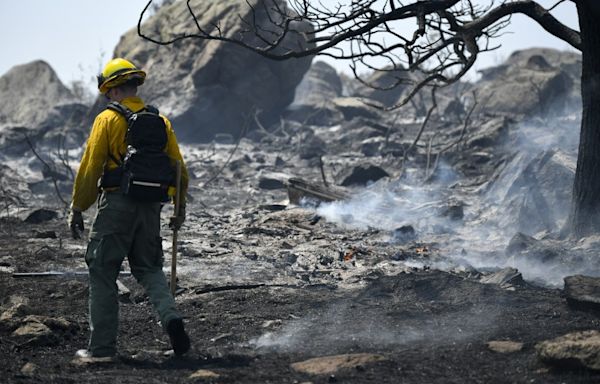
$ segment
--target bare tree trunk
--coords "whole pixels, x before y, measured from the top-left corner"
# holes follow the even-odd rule
[[[571,233],[577,237],[582,237],[592,233],[600,233],[600,14],[599,5],[596,0],[579,0],[577,4],[582,44],[582,76],[581,81],[582,103],[583,108],[577,166],[574,184],[572,206],[569,220]]]

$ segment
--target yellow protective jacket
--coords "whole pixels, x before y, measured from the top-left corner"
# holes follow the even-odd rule
[[[75,210],[85,211],[96,201],[99,191],[98,182],[104,172],[118,167],[117,163],[111,159],[110,155],[119,160],[126,151],[125,137],[127,129],[127,123],[125,117],[115,111],[107,109],[96,116],[74,183],[71,208]],[[167,118],[161,115],[166,123],[168,140],[165,151],[173,161],[179,160],[182,164],[181,191],[182,200],[184,204],[189,180],[188,173],[183,161],[175,135],[170,122]],[[146,106],[140,97],[129,97],[122,100],[122,104],[134,112],[141,110]]]

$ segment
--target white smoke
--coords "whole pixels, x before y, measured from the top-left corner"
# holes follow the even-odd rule
[[[343,302],[329,305],[327,310],[285,323],[281,328],[267,332],[260,336],[249,341],[249,345],[255,348],[285,352],[322,352],[333,353],[346,351],[356,345],[382,348],[419,343],[446,344],[475,338],[497,326],[497,320],[500,314],[497,307],[478,305],[441,316],[421,316],[400,322],[386,320],[386,315],[371,309],[369,316],[356,316],[356,306]]]
[[[508,140],[509,154],[489,183],[478,189],[456,187],[458,177],[449,166],[442,167],[441,174],[434,183],[424,184],[409,180],[375,183],[348,200],[322,204],[316,209],[318,214],[329,221],[345,227],[363,229],[374,228],[389,232],[389,240],[393,242],[395,229],[412,227],[419,243],[437,243],[442,259],[408,261],[420,265],[446,270],[461,268],[493,269],[511,266],[519,269],[526,279],[553,286],[561,285],[564,276],[585,271],[589,266],[584,263],[562,263],[557,260],[527,259],[506,255],[505,250],[512,237],[519,232],[541,239],[559,231],[565,222],[569,207],[578,138],[577,121],[558,120],[553,122],[522,124],[513,130]],[[443,214],[453,200],[461,203],[465,216],[460,220],[453,220]]]

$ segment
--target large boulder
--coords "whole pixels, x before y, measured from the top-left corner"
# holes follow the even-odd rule
[[[596,277],[580,275],[573,276],[568,276],[564,278],[564,292],[568,303],[575,308],[590,309],[596,310],[600,309],[600,278]]]
[[[564,368],[579,369],[583,368],[598,371],[600,370],[600,333],[596,330],[586,330],[567,334],[551,340],[542,341],[534,346],[539,359],[546,363],[559,368]]]
[[[48,63],[40,60],[16,66],[12,68],[0,78],[0,99],[6,101],[0,104],[0,123],[18,125],[30,127],[38,125],[48,119],[49,112],[57,106],[77,102],[69,89],[63,85],[55,72]]]
[[[189,38],[167,46],[160,46],[138,37],[137,29],[132,29],[122,36],[114,52],[115,56],[126,57],[149,73],[146,82],[140,90],[140,95],[171,118],[180,140],[194,142],[211,140],[217,133],[239,134],[247,120],[254,124],[252,116],[258,109],[264,126],[278,120],[283,110],[293,101],[295,89],[310,66],[311,58],[292,59],[284,61],[270,60],[239,46],[212,40]],[[196,16],[198,25],[205,30],[215,31],[217,24],[225,38],[236,39],[241,37],[246,43],[263,47],[263,43],[253,32],[243,33],[247,26],[242,20],[250,21],[254,20],[265,30],[275,29],[268,19],[275,14],[266,15],[267,6],[257,5],[257,1],[232,0],[220,1],[193,0],[189,2],[175,2],[164,7],[142,24],[142,33],[165,40],[184,34],[198,34],[198,28],[187,7],[188,3]],[[281,45],[307,47],[306,38],[299,34],[291,34],[289,39]],[[307,23],[296,23],[293,28],[307,31],[313,28]],[[283,0],[266,0],[276,2],[281,9],[288,9]],[[255,14],[249,4],[254,4]]]
[[[361,81],[355,80],[350,95],[377,101],[384,106],[389,107],[396,105],[406,97],[422,80],[425,76],[421,72],[409,71],[400,67],[395,68],[390,67],[375,71],[361,77]],[[448,118],[452,115],[463,115],[465,106],[460,98],[461,94],[465,93],[469,85],[461,82],[457,82],[446,87],[438,88],[436,94],[437,111],[443,111],[444,118]],[[425,116],[432,103],[430,88],[425,87],[412,96],[409,106],[403,107],[402,112],[402,117],[420,117]]]
[[[576,53],[559,51],[546,48],[535,48],[515,52],[501,65],[480,71],[482,78],[474,87],[480,101],[486,100],[480,104],[482,109],[497,112],[522,115],[537,115],[546,116],[550,114],[561,114],[580,107],[580,98],[579,94],[581,70],[581,56]]]
[[[529,235],[533,235],[541,231],[554,231],[562,227],[567,216],[570,206],[573,182],[575,173],[576,161],[575,157],[558,150],[545,150],[532,158],[527,154],[519,153],[506,165],[488,193],[488,198],[500,207],[502,214],[501,223],[504,228],[511,228],[516,232],[522,232]]]
[[[319,125],[323,126],[328,125],[334,125],[342,121],[344,117],[341,111],[337,110],[332,103],[332,100],[342,96],[343,88],[342,81],[335,68],[322,61],[318,61],[313,64],[300,83],[296,88],[294,101],[288,108],[286,112],[286,118],[297,121],[304,124]]]
[[[338,97],[342,96],[342,90],[343,86],[342,81],[335,68],[328,64],[322,61],[316,61],[310,68],[296,89],[294,101],[292,105],[319,105]]]
[[[21,155],[30,149],[23,138],[28,137],[34,145],[45,144],[52,146],[55,151],[58,146],[56,136],[61,136],[61,140],[67,137],[68,144],[73,145],[80,142],[84,137],[81,122],[86,113],[88,107],[74,96],[71,92],[60,80],[55,72],[48,63],[39,60],[13,67],[0,78],[0,100],[5,100],[0,105],[0,145],[3,149],[2,155]]]

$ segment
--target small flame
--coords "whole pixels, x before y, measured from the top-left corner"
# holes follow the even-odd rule
[[[423,246],[421,247],[417,247],[415,250],[416,253],[420,255],[428,254],[429,252],[429,248],[428,250],[427,246]]]

